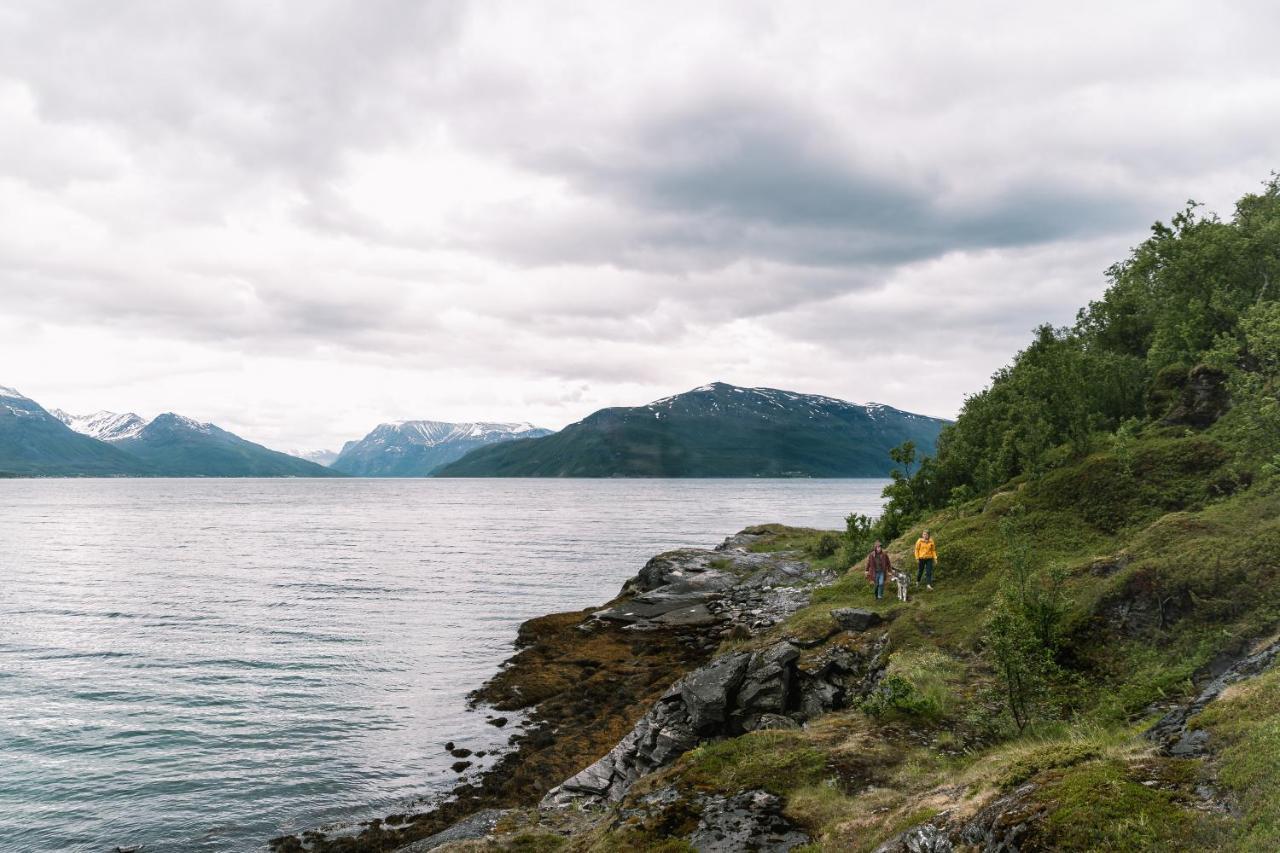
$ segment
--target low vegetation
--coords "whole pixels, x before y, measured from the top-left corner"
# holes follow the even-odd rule
[[[1190,723],[1210,733],[1208,751],[1183,758],[1163,756],[1141,733],[1168,708],[1193,696],[1202,680],[1280,629],[1280,182],[1274,178],[1223,221],[1189,205],[1110,271],[1111,288],[1067,329],[1044,328],[987,389],[969,399],[958,422],[944,430],[935,456],[920,460],[912,447],[897,448],[887,512],[878,521],[853,514],[840,534],[778,529],[761,548],[799,549],[824,566],[851,570],[758,644],[786,637],[818,647],[840,633],[829,611],[850,605],[880,610],[892,653],[875,689],[862,700],[792,731],[755,733],[701,746],[638,790],[768,790],[786,797],[786,815],[814,839],[806,850],[870,850],[903,830],[943,816],[954,825],[999,805],[998,820],[1026,822],[1022,849],[1149,851],[1211,849],[1280,850],[1280,670],[1234,686]],[[913,589],[912,600],[873,602],[860,565],[874,538],[885,540],[895,565],[914,567],[910,547],[924,527],[939,543],[936,590]],[[591,843],[608,846],[608,832]]]

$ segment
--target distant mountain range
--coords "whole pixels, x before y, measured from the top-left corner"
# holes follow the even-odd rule
[[[28,476],[303,477],[337,476],[326,467],[271,450],[214,426],[169,412],[148,421],[132,413],[99,412],[92,415],[73,415],[56,409],[49,411],[12,388],[0,387],[0,472]]]
[[[117,447],[142,460],[166,476],[185,477],[322,477],[335,476],[333,472],[323,466],[276,451],[246,440],[214,425],[172,413],[165,413],[156,417],[136,432],[111,440]]]
[[[98,412],[87,416],[47,409],[11,388],[0,387],[0,476],[361,477],[826,477],[884,476],[890,471],[889,449],[911,439],[923,455],[932,455],[938,435],[946,421],[875,404],[860,405],[827,397],[714,383],[642,406],[606,408],[556,433],[524,423],[456,423],[416,420],[380,424],[362,439],[345,443],[341,452],[281,453],[243,439],[217,426],[169,412],[148,420],[133,413]]]
[[[0,386],[0,472],[24,476],[143,476],[156,473],[140,460],[107,443],[73,430],[34,401],[11,388]]]
[[[338,457],[340,453],[327,449],[319,450],[305,451],[301,450],[289,451],[289,455],[319,464],[327,467],[331,466]]]
[[[551,435],[551,431],[535,427],[527,423],[451,423],[421,420],[380,424],[361,440],[347,442],[331,468],[341,473],[364,477],[418,477],[431,475],[441,467],[463,457],[471,451],[483,446]]]
[[[604,409],[550,436],[479,448],[457,461],[437,470],[436,476],[453,477],[838,477],[886,476],[892,467],[888,450],[910,439],[923,455],[932,455],[939,432],[948,421],[906,412],[880,404],[859,405],[837,399],[765,388],[743,388],[723,383],[714,383],[642,406]]]

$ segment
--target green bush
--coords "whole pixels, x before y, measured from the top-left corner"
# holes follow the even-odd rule
[[[810,547],[810,553],[815,557],[819,559],[824,559],[835,555],[840,548],[841,544],[840,537],[833,533],[823,533],[814,541]]]
[[[909,717],[913,718],[936,719],[945,715],[951,706],[951,682],[959,678],[963,668],[956,662],[941,652],[925,649],[900,651],[891,658],[884,675],[877,687],[862,703],[864,713],[881,718]]]

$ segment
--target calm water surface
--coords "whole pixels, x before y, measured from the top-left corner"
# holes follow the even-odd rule
[[[105,851],[119,844],[147,844],[147,852],[261,850],[271,836],[382,815],[438,794],[454,780],[444,742],[491,750],[510,734],[485,724],[485,711],[467,712],[465,697],[509,655],[518,622],[535,615],[603,603],[654,553],[678,546],[710,546],[748,524],[775,521],[834,529],[850,511],[878,514],[883,481],[441,480],[0,480],[0,851]]]

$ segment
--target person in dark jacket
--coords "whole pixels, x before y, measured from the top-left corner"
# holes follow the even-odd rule
[[[877,540],[867,558],[865,568],[867,580],[874,585],[875,598],[879,600],[883,599],[885,580],[892,568],[888,553],[883,550],[881,541]]]

